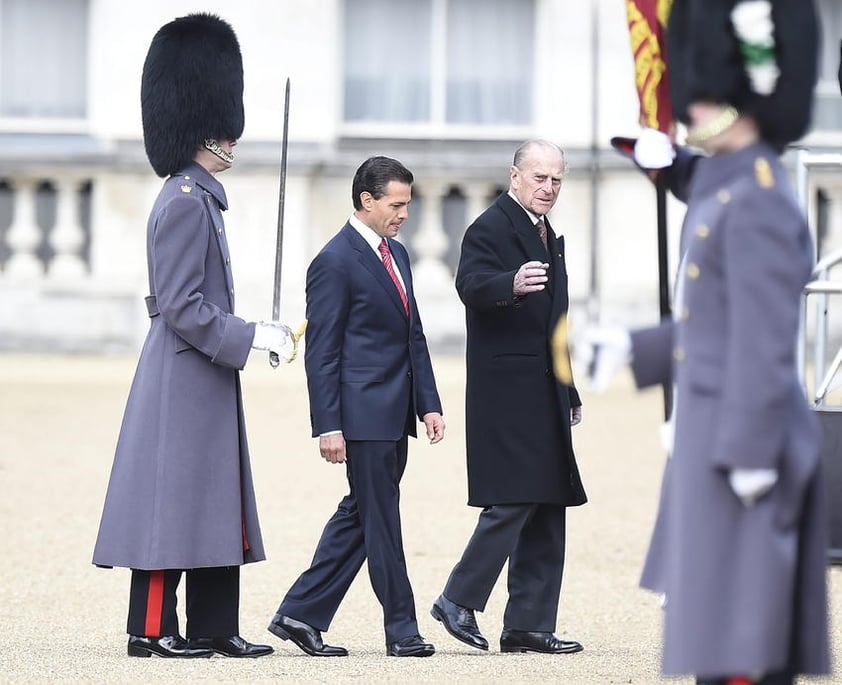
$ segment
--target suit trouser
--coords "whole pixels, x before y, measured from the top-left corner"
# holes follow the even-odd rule
[[[209,637],[229,637],[239,634],[239,566],[190,569],[144,570],[132,569],[127,631],[130,635],[154,637],[179,635],[176,591],[183,572],[186,576],[186,589],[185,594],[187,623],[186,638]]]
[[[533,631],[555,631],[564,562],[566,510],[564,506],[547,504],[490,505],[481,512],[477,525],[459,561],[452,571],[444,590],[445,597],[459,605],[482,611],[508,558],[508,600],[504,614],[504,627],[514,630]]]
[[[294,583],[280,605],[278,612],[326,632],[342,600],[362,565],[366,559],[372,587],[383,608],[386,639],[389,643],[418,633],[413,594],[407,572],[403,548],[399,507],[399,483],[405,469],[407,457],[407,437],[397,441],[347,441],[346,446],[346,471],[350,489],[327,524],[318,543],[311,565]]]

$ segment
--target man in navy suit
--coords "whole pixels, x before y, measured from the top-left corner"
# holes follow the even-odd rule
[[[292,584],[268,629],[283,640],[291,640],[310,656],[346,656],[347,649],[324,644],[322,637],[365,559],[373,589],[382,606],[388,656],[429,656],[436,650],[419,635],[413,598],[403,550],[399,509],[399,483],[406,464],[408,435],[416,436],[415,415],[424,422],[431,444],[442,440],[445,426],[426,341],[416,305],[407,251],[394,239],[408,215],[413,174],[397,160],[380,156],[367,159],[357,170],[351,187],[355,213],[314,259],[308,270],[306,288],[308,329],[305,356],[313,437],[318,437],[321,456],[330,463],[345,463],[350,490],[326,525],[310,567]]]

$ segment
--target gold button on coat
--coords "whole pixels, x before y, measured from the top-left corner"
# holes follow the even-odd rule
[[[708,237],[710,233],[709,227],[701,223],[695,230],[695,235],[701,239],[704,239]]]
[[[674,359],[679,362],[683,361],[686,357],[686,354],[682,347],[678,347],[674,349],[673,355]]]
[[[695,280],[699,277],[700,273],[699,267],[694,263],[689,263],[686,268],[686,272],[688,279]]]
[[[723,204],[727,204],[731,199],[731,195],[729,191],[725,189],[718,190],[717,196],[718,200]]]

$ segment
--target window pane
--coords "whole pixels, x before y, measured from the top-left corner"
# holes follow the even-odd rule
[[[819,82],[814,103],[812,129],[819,131],[836,131],[842,129],[842,99],[839,95],[838,73],[840,56],[840,36],[842,36],[842,4],[837,0],[822,0],[816,5],[819,12],[821,32],[819,59]]]
[[[532,109],[533,38],[534,30],[534,0],[449,0],[448,9],[446,114],[448,123],[503,124],[524,124],[530,122]]]
[[[51,117],[80,118],[86,116],[87,84],[88,0],[2,0],[0,7],[0,115],[11,117]]]
[[[840,39],[842,35],[842,4],[837,0],[820,0],[817,7],[819,15],[819,22],[821,34],[821,46],[819,66],[819,78],[836,82],[840,56]]]
[[[374,121],[407,122],[426,121],[430,119],[431,25],[431,0],[345,0],[345,35],[344,39],[345,75],[344,116],[346,121]]]

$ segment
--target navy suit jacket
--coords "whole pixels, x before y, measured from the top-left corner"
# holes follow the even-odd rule
[[[346,224],[318,253],[308,268],[306,288],[308,326],[305,351],[305,359],[313,436],[340,429],[346,440],[398,440],[407,435],[417,435],[413,417],[442,410],[427,345],[416,303],[407,251],[398,241],[388,240],[392,255],[405,283],[409,305],[408,317],[395,286],[378,256],[350,224]]]

